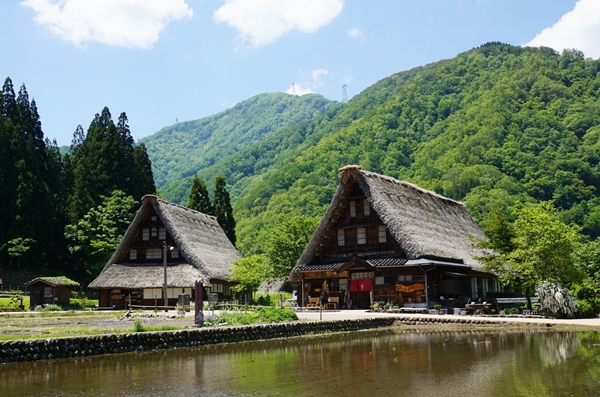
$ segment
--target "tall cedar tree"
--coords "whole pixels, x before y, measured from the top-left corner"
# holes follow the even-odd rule
[[[85,136],[82,129],[79,125],[74,133],[71,147],[72,155],[68,160],[70,169],[67,174],[72,173],[72,182],[71,195],[69,201],[69,217],[70,223],[76,223],[89,209],[100,205],[102,198],[114,190],[120,190],[138,200],[145,194],[154,194],[156,190],[154,185],[151,164],[144,146],[134,147],[134,142],[129,129],[127,116],[123,111],[120,115],[116,126],[113,121],[109,110],[106,106],[100,114],[95,115]]]
[[[133,148],[133,160],[134,168],[132,188],[130,195],[139,201],[145,194],[155,194],[156,192],[152,169],[152,164],[147,153],[145,144],[141,143]]]
[[[226,179],[222,176],[217,176],[215,180],[215,185],[213,205],[214,214],[217,218],[218,222],[233,245],[235,245],[236,241],[235,229],[236,223],[232,211],[232,207],[230,201],[230,196],[226,189]]]
[[[51,241],[53,232],[57,230],[55,209],[56,199],[60,194],[59,187],[55,185],[54,164],[55,157],[49,156],[49,142],[45,141],[35,100],[30,101],[25,85],[22,85],[17,96],[15,96],[12,81],[6,77],[0,96],[0,182],[1,187],[0,198],[3,204],[0,210],[0,262],[7,263],[12,270],[33,265],[45,265],[39,258],[49,258],[53,247]]]
[[[195,175],[193,178],[191,189],[189,196],[189,200],[188,207],[192,209],[196,210],[208,215],[214,215],[207,188],[206,183]]]

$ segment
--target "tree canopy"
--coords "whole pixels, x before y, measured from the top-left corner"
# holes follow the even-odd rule
[[[510,241],[511,249],[507,250],[499,249],[500,253],[490,252],[488,256],[481,258],[486,265],[486,269],[498,273],[501,280],[506,284],[517,284],[528,292],[533,292],[538,284],[544,281],[555,282],[568,286],[576,281],[580,281],[582,276],[575,265],[572,255],[579,246],[579,227],[567,225],[557,218],[556,209],[548,202],[543,202],[537,205],[522,207],[514,224],[512,237]]]

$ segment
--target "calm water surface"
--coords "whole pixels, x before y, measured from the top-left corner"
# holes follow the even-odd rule
[[[512,396],[600,396],[600,335],[594,332],[429,332],[384,330],[320,337],[202,347],[41,362],[0,365],[0,396],[284,396]]]

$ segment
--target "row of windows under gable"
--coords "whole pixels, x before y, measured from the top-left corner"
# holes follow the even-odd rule
[[[167,235],[165,227],[152,227],[148,228],[142,228],[142,235],[141,237],[142,241],[158,240],[162,241],[166,240]]]
[[[367,227],[356,227],[356,245],[367,245]],[[377,230],[377,239],[378,243],[387,243],[387,229],[385,225],[378,225]],[[346,228],[341,228],[337,230],[337,246],[346,246]]]
[[[163,259],[163,248],[155,247],[140,249],[131,248],[129,251],[129,262],[155,262]],[[167,260],[175,260],[180,259],[178,248],[174,248],[168,251]]]

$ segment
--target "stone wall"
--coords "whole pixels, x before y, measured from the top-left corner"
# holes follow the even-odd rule
[[[231,327],[199,328],[175,331],[129,333],[67,338],[24,340],[3,342],[0,346],[0,363],[53,359],[129,352],[224,343],[229,343],[290,337],[306,335],[353,331],[391,326],[399,318],[378,318],[372,319],[333,321],[281,323]]]

